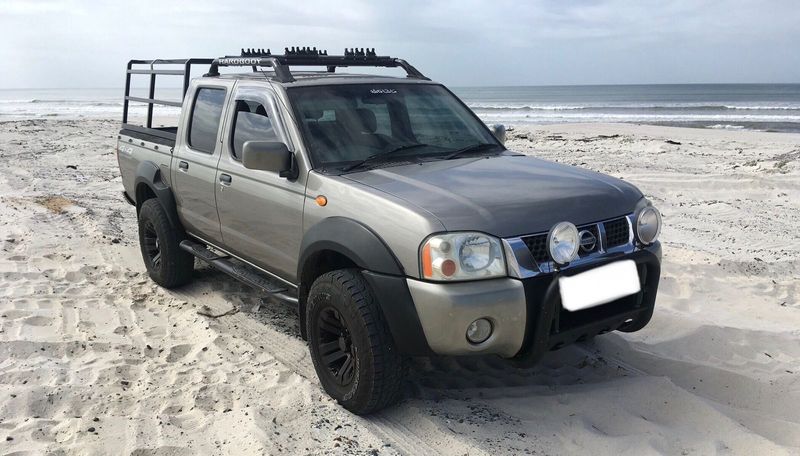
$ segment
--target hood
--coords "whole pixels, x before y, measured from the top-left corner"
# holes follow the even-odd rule
[[[631,184],[596,172],[525,156],[502,155],[497,156],[429,162],[376,169],[342,176],[349,179],[385,192],[426,210],[439,219],[448,231],[470,230],[481,231],[501,237],[508,237],[547,231],[559,221],[568,221],[578,225],[599,221],[631,213],[642,196],[641,192]]]

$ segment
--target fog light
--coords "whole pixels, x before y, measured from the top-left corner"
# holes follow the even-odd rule
[[[661,230],[662,221],[662,217],[659,211],[654,206],[646,206],[638,212],[636,216],[635,231],[637,240],[645,245],[649,245],[653,243],[657,240]]]
[[[565,265],[573,260],[577,257],[580,244],[580,239],[578,231],[574,224],[567,222],[560,222],[553,227],[548,234],[547,240],[548,250],[553,261],[560,265]]]
[[[478,344],[484,342],[491,336],[493,328],[491,322],[483,317],[472,322],[467,329],[466,334],[468,341],[474,344]]]

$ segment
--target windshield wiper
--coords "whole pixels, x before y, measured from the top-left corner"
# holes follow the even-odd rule
[[[443,160],[448,160],[456,158],[461,155],[467,153],[480,151],[486,149],[492,149],[502,147],[498,144],[488,143],[478,143],[454,151],[447,155],[443,157]]]
[[[391,155],[397,152],[425,146],[429,146],[429,144],[421,143],[417,143],[413,144],[407,144],[396,147],[387,151],[383,151],[379,153],[371,155],[366,158],[355,163],[347,166],[341,169],[343,172],[347,172],[365,165],[369,163],[374,163]]]

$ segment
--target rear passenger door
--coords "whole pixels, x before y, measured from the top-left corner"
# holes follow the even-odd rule
[[[302,217],[305,198],[303,181],[284,178],[274,172],[246,169],[241,162],[242,146],[247,141],[266,141],[283,142],[292,150],[292,146],[279,115],[279,107],[273,94],[268,88],[260,87],[238,87],[235,91],[231,109],[227,116],[226,129],[228,134],[218,166],[216,193],[222,233],[225,246],[241,257],[289,282],[295,282],[298,254],[302,237]]]
[[[175,157],[172,166],[173,183],[178,211],[185,228],[191,233],[211,242],[221,242],[220,222],[215,201],[216,167],[221,153],[220,135],[222,130],[224,110],[229,89],[223,86],[204,85],[199,87],[195,93],[190,113],[183,120],[181,137],[176,145]]]

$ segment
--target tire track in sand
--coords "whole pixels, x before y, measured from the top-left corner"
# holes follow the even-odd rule
[[[397,406],[366,417],[355,417],[356,421],[377,437],[389,443],[393,449],[402,454],[413,455],[426,454],[460,454],[479,455],[488,454],[469,443],[465,443],[437,423],[418,413],[415,409],[404,406]],[[293,336],[286,334],[256,320],[251,313],[239,312],[212,320],[209,325],[221,332],[231,333],[268,353],[280,362],[321,389],[305,342]],[[207,294],[189,290],[173,292],[184,299],[194,301],[199,306],[198,298],[202,298],[202,304],[214,309],[228,306],[220,294]],[[232,301],[250,300],[255,296],[254,292],[243,286],[242,292],[234,294],[227,293],[226,298]],[[271,303],[267,305],[281,306],[281,303]],[[228,281],[232,279],[222,276],[221,280]],[[239,284],[232,284],[233,288],[237,288]]]

